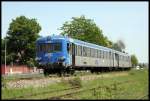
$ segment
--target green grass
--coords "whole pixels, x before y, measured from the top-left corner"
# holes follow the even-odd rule
[[[122,72],[119,73],[127,73],[127,75],[113,76],[116,72],[107,73],[103,73],[100,75],[107,74],[111,76],[109,77],[102,77],[94,80],[86,81],[81,81],[82,85],[78,90],[85,90],[87,91],[85,91],[70,95],[71,96],[66,96],[62,99],[104,99],[148,99],[148,70],[146,69],[142,69],[144,70],[134,70]],[[55,96],[76,91],[74,88],[74,90],[56,91],[57,90],[68,88],[72,87],[72,80],[71,82],[67,82],[62,79],[62,82],[54,84],[50,84],[49,86],[45,87],[39,87],[35,88],[31,87],[19,89],[8,89],[6,88],[2,89],[2,99],[17,98],[17,97],[27,95],[24,99],[44,99]],[[43,92],[48,92],[51,91],[55,91],[57,92],[49,93],[45,93]],[[91,88],[96,88],[95,90],[87,90],[90,89]],[[117,84],[120,82],[125,82],[127,83]],[[33,96],[29,96],[28,94],[33,94]],[[97,88],[99,86],[101,86],[101,88]],[[70,83],[71,83],[71,85],[69,84]]]
[[[94,96],[94,91],[81,92],[82,93],[78,94],[79,99],[139,99],[143,97],[141,96],[147,95],[145,98],[147,98],[148,100],[148,70],[133,70],[129,72],[127,76],[122,76],[107,78],[102,78],[95,80],[91,81],[87,83],[87,81],[85,82],[83,82],[84,87],[87,88],[95,86],[102,86],[102,88],[100,89],[96,89],[96,93]],[[120,84],[121,85],[116,84],[119,82],[123,82],[125,81],[129,81],[131,82]],[[110,88],[107,91],[106,87]],[[116,88],[114,91],[115,86]]]
[[[56,84],[52,84],[48,86],[44,87],[35,87],[37,88],[32,87],[17,89],[18,88],[8,89],[6,88],[2,89],[2,99],[10,99],[17,98],[21,96],[24,96],[26,98],[30,98],[28,96],[32,95],[37,96],[35,95],[39,95],[45,92],[56,91],[57,90],[64,89],[70,87],[70,85],[62,83],[58,83]]]

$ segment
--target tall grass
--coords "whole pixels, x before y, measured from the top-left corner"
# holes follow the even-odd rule
[[[14,89],[3,88],[2,91],[2,99],[16,98],[20,96],[28,96],[24,98],[33,98],[39,99],[46,98],[51,96],[55,96],[61,94],[66,93],[66,91],[62,92],[57,92],[44,94],[44,92],[47,92],[59,90],[71,87],[79,86],[81,90],[82,89],[85,89],[85,91],[74,94],[67,98],[80,99],[148,99],[148,70],[146,69],[142,69],[144,70],[132,70],[127,72],[126,71],[127,75],[115,76],[113,78],[114,73],[107,73],[111,76],[107,78],[103,77],[98,78],[94,80],[80,81],[82,80],[78,77],[73,78],[69,80],[62,79],[60,83],[52,84],[49,85],[44,87],[38,87],[36,88],[32,87],[17,89],[16,88]],[[87,90],[94,87],[96,89],[89,90]],[[35,96],[29,96],[33,94]]]

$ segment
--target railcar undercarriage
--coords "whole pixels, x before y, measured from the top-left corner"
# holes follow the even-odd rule
[[[66,67],[61,64],[63,63],[58,63],[60,64],[55,64],[51,65],[53,64],[44,65],[41,67],[44,71],[44,75],[46,76],[50,74],[57,74],[59,76],[64,76],[70,74],[68,75],[73,75],[77,69],[79,71],[83,71],[88,70],[92,72],[90,73],[98,73],[103,72],[118,71],[123,71],[132,69],[129,67],[81,67],[77,66],[79,67],[76,66],[72,67],[70,66]]]

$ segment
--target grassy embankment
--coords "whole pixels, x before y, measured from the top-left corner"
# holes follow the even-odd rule
[[[103,77],[103,74],[105,75],[106,73],[102,73],[100,78],[93,80],[87,81],[85,80],[81,81],[77,80],[79,84],[80,83],[83,85],[81,87],[77,89],[63,90],[61,92],[61,89],[65,89],[78,85],[76,82],[72,82],[65,81],[62,77],[62,82],[55,84],[50,84],[49,86],[43,87],[34,88],[34,87],[25,88],[17,89],[8,89],[6,88],[2,89],[2,99],[9,99],[17,98],[22,96],[22,99],[46,99],[52,97],[59,96],[57,95],[62,95],[66,93],[70,93],[74,91],[81,90],[85,90],[80,92],[61,97],[60,99],[104,99],[148,99],[148,70],[146,69],[142,69],[144,70],[137,70],[125,71],[124,73],[127,73],[127,75],[122,75],[113,77],[114,73],[116,73],[117,72],[107,73],[109,76],[110,77]],[[92,88],[96,88],[95,89],[89,90],[87,90]],[[122,72],[118,72],[121,74]]]

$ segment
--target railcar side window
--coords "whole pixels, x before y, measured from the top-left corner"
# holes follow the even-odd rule
[[[81,46],[78,46],[78,56],[81,56]]]
[[[97,58],[99,58],[99,50],[97,50]]]
[[[103,60],[105,57],[105,51],[103,51]]]
[[[52,44],[48,43],[46,49],[47,52],[51,52],[52,50],[51,45]]]
[[[101,58],[101,50],[99,50],[99,58]]]
[[[94,49],[90,48],[90,53],[91,51],[90,56],[92,57],[93,50]]]
[[[101,49],[100,51],[100,59],[101,57]]]
[[[95,49],[93,49],[93,57],[95,57]]]
[[[79,56],[79,46],[77,44],[77,56]]]
[[[75,54],[77,57],[77,45],[75,45]]]
[[[93,48],[93,58],[95,55],[95,50]]]
[[[95,52],[94,51],[95,55],[94,57],[96,58],[97,56],[97,50],[95,49],[94,48]]]
[[[106,60],[108,57],[108,52],[106,50]]]
[[[96,56],[98,59],[98,50],[96,50],[97,55]]]
[[[80,46],[80,51],[82,57],[82,46]]]
[[[111,59],[111,52],[109,52],[109,59]]]
[[[105,51],[103,51],[103,57],[105,60]]]
[[[89,48],[89,47],[87,47],[87,57],[89,57],[89,51],[90,53]]]
[[[90,58],[90,48],[88,48],[88,55]]]
[[[97,50],[97,58],[99,58],[99,50]]]
[[[107,57],[109,60],[109,52],[107,52]]]
[[[45,51],[45,46],[46,45],[42,44],[42,51]]]
[[[87,56],[86,49],[86,47],[83,47],[83,56]]]
[[[94,57],[94,49],[92,49],[92,57]]]
[[[95,52],[97,52],[97,56],[96,56],[98,59],[98,50]]]
[[[95,48],[94,51],[94,57],[96,57],[96,53],[97,53]]]
[[[101,58],[103,58],[103,51],[101,51]]]
[[[94,56],[96,59],[97,55],[97,50],[95,48],[95,56]]]
[[[83,47],[81,45],[81,56],[83,56]]]

